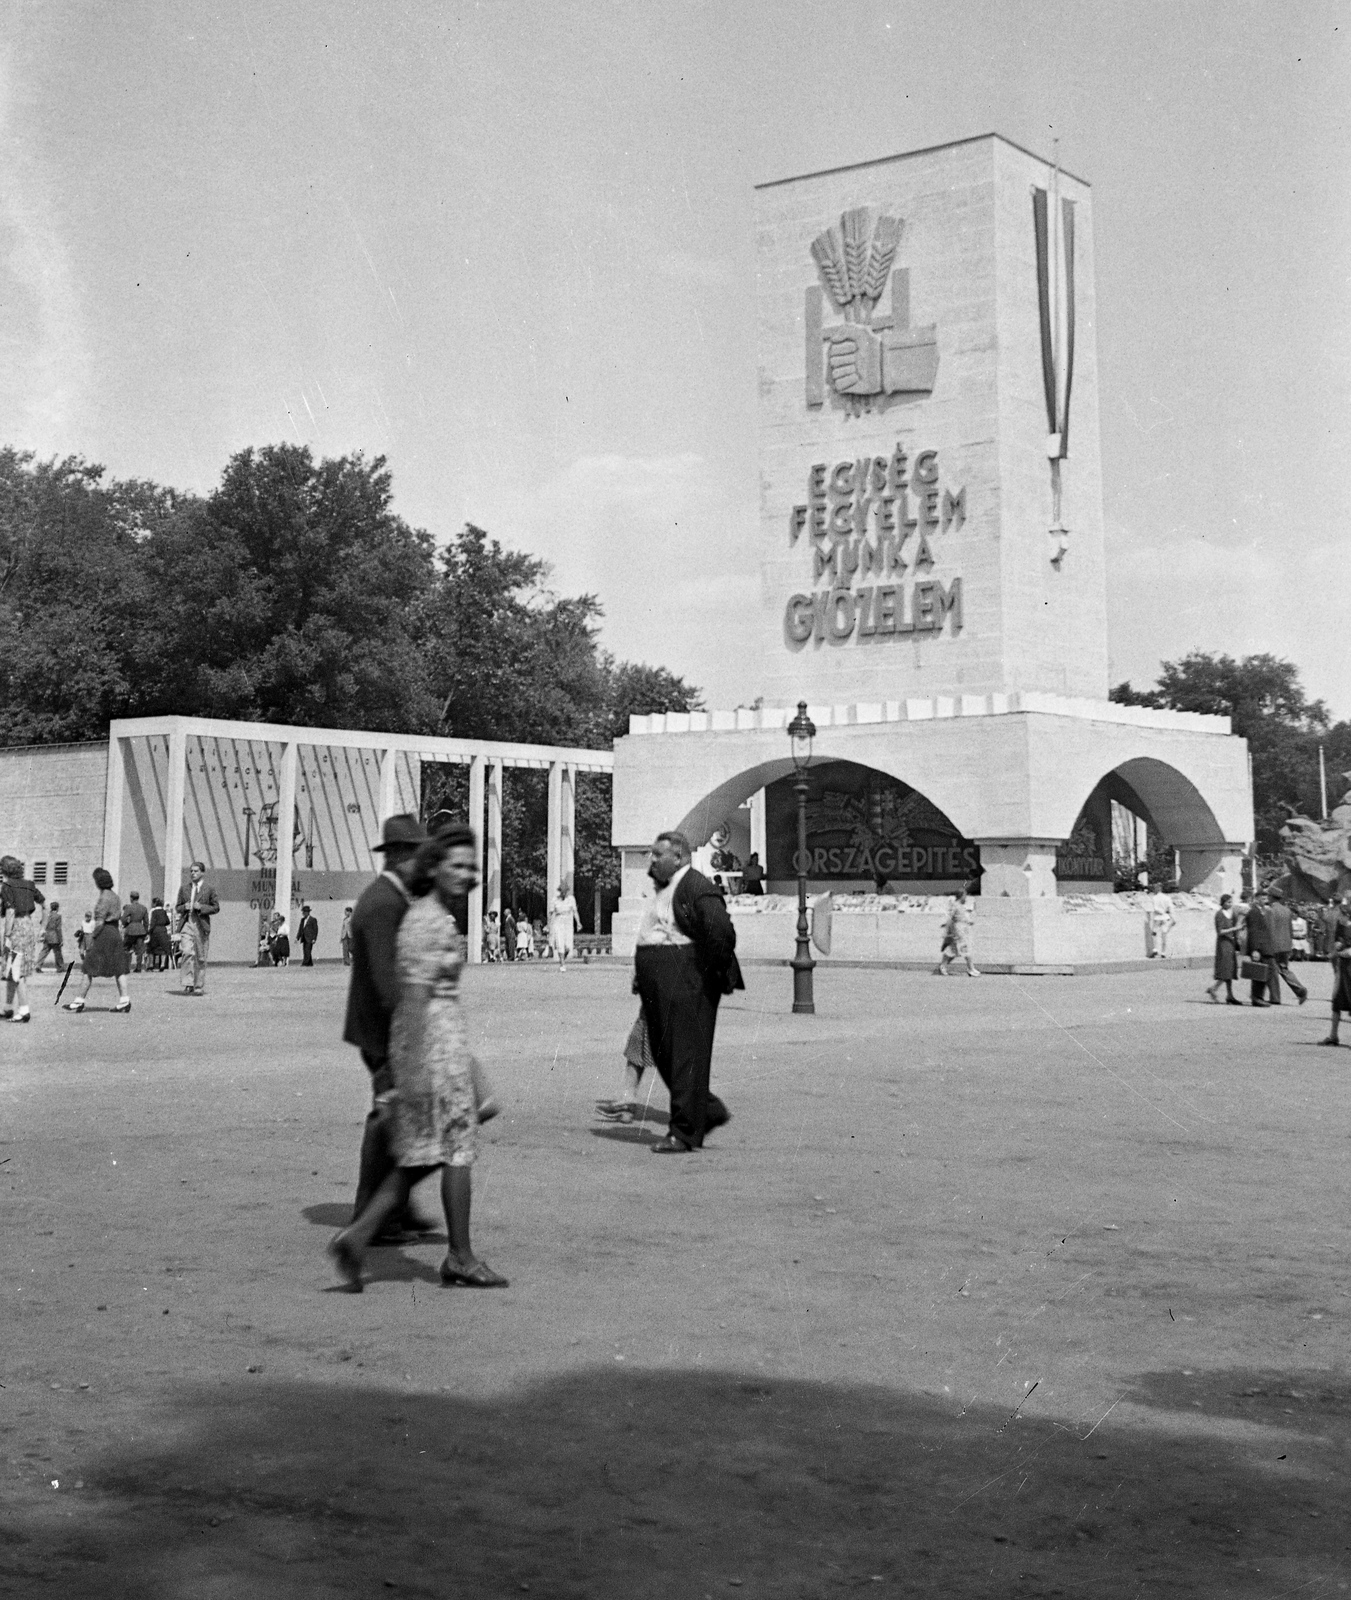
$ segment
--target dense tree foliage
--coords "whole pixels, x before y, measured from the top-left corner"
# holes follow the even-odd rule
[[[46,462],[7,448],[0,455],[0,745],[97,740],[113,717],[176,714],[605,748],[627,730],[629,713],[698,708],[699,692],[664,668],[618,662],[598,646],[600,607],[593,596],[560,597],[549,590],[547,566],[470,525],[440,548],[392,511],[392,477],[384,458],[355,454],[316,462],[305,447],[278,445],[241,451],[228,462],[217,490],[203,499],[144,482],[108,480],[102,468],[76,458]],[[541,775],[511,773],[503,807],[508,874],[520,891],[543,896],[545,793]],[[609,782],[590,777],[578,787],[578,900],[615,882],[614,852],[609,847]],[[463,769],[428,771],[428,806],[462,800]]]
[[[1295,665],[1265,653],[1242,659],[1194,651],[1176,662],[1165,662],[1154,688],[1140,691],[1126,681],[1110,691],[1113,701],[1230,717],[1233,731],[1247,740],[1251,754],[1258,853],[1269,857],[1280,853],[1280,828],[1294,812],[1315,817],[1320,814],[1318,746],[1324,745],[1331,800],[1339,799],[1347,781],[1342,775],[1351,764],[1351,721],[1332,725],[1325,703],[1307,698]]]

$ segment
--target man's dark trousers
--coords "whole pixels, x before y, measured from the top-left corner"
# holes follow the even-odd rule
[[[701,1147],[706,1132],[729,1120],[725,1105],[709,1089],[711,1060],[720,994],[706,983],[698,964],[694,945],[640,945],[635,953],[637,983],[647,1020],[652,1054],[671,1097],[670,1133],[695,1149]]]
[[[1273,953],[1266,958],[1272,976],[1270,982],[1271,998],[1272,1004],[1281,1004],[1279,978],[1283,977],[1287,985],[1300,1000],[1307,999],[1307,990],[1292,974],[1289,967],[1292,951],[1286,951],[1278,953]]]

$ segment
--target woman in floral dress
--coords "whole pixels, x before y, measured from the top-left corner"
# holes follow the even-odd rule
[[[459,996],[459,981],[466,950],[450,906],[478,885],[477,851],[470,827],[455,823],[421,848],[411,888],[423,895],[412,904],[399,927],[395,958],[401,994],[391,1022],[389,1064],[394,1087],[382,1100],[395,1167],[360,1214],[329,1246],[342,1276],[359,1292],[364,1253],[386,1220],[403,1209],[414,1183],[439,1168],[450,1247],[439,1271],[443,1283],[482,1288],[506,1286],[507,1281],[474,1255],[470,1239],[471,1178],[480,1121],[489,1114],[489,1104],[479,1105]]]

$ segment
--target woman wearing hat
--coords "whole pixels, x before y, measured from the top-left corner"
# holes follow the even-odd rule
[[[82,993],[66,1004],[65,1009],[77,1013],[82,1012],[95,977],[113,977],[120,997],[113,1009],[116,1013],[128,1013],[132,1007],[125,983],[131,960],[120,933],[121,901],[114,891],[112,875],[100,866],[91,875],[99,893],[92,915],[93,932],[85,947],[82,966],[85,981]]]
[[[475,1089],[473,1058],[467,1045],[458,987],[466,950],[451,908],[478,884],[478,860],[473,831],[465,824],[451,824],[418,848],[407,888],[416,897],[397,927],[396,962],[399,996],[389,1025],[387,1089],[376,1092],[394,1166],[350,1225],[335,1237],[329,1248],[343,1277],[360,1292],[364,1254],[385,1223],[404,1209],[414,1184],[439,1169],[450,1247],[439,1271],[444,1284],[481,1288],[504,1287],[508,1282],[474,1255],[470,1239],[471,1177],[480,1120],[490,1114]]]

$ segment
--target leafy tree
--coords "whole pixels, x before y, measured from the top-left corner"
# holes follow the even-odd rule
[[[1329,734],[1329,715],[1324,702],[1307,698],[1296,665],[1265,653],[1237,660],[1231,656],[1194,651],[1176,662],[1164,662],[1155,688],[1138,692],[1126,681],[1110,691],[1113,701],[1230,717],[1234,733],[1247,739],[1251,757],[1258,854],[1272,857],[1280,852],[1279,830],[1294,811],[1316,817],[1319,805],[1317,745],[1329,739],[1339,748],[1346,728],[1347,755],[1351,759],[1351,725],[1341,724]]]
[[[391,511],[392,485],[384,457],[367,460],[360,453],[315,463],[307,447],[281,445],[242,451],[230,460],[216,493],[169,520],[143,547],[146,598],[154,600],[137,651],[134,698],[142,715],[176,712],[298,724],[415,732],[435,717],[421,652],[407,621],[433,586],[433,560],[430,536],[411,529]]]

